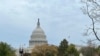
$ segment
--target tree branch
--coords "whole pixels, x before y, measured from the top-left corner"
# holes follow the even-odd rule
[[[94,34],[98,41],[99,40],[100,42],[100,39],[97,34],[95,28],[95,23],[94,18],[92,18],[89,12],[88,5],[86,1],[86,5],[87,9],[86,7],[87,11],[87,14],[90,18],[92,22],[92,30]],[[96,2],[95,1],[95,3],[96,3]]]

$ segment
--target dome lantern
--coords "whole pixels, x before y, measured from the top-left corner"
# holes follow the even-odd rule
[[[37,27],[40,27],[40,22],[38,17]]]

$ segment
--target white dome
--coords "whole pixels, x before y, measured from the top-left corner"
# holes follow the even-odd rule
[[[32,34],[34,35],[35,34],[41,34],[45,35],[45,34],[41,27],[37,27],[33,32]]]
[[[36,28],[32,33],[31,38],[29,42],[29,45],[32,46],[36,45],[47,44],[46,36],[44,32],[40,26],[40,23],[38,18],[37,27]]]
[[[37,27],[33,32],[31,36],[31,39],[37,38],[41,38],[45,40],[44,36],[45,38],[46,36],[44,32],[41,27]]]

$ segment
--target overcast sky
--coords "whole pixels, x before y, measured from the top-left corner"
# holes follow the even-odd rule
[[[37,20],[39,17],[40,19],[41,27],[44,31],[47,37],[48,43],[50,44],[59,45],[59,44],[64,38],[68,40],[70,42],[68,43],[73,43],[79,45],[83,45],[83,43],[79,40],[83,40],[86,41],[84,40],[91,38],[88,36],[83,36],[83,32],[84,34],[86,27],[87,29],[86,25],[89,25],[91,23],[88,17],[89,16],[84,15],[81,10],[80,7],[81,7],[81,3],[80,0],[0,0],[0,41],[2,41],[6,42],[12,46],[17,48],[21,45],[19,44],[24,44],[28,47],[29,42],[30,38],[31,35],[36,26]],[[94,39],[96,37],[90,37]],[[69,37],[70,35],[70,39]]]

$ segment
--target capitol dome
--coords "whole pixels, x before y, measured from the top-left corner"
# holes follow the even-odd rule
[[[40,27],[38,27],[33,31],[32,35],[45,35],[45,34],[42,28]]]
[[[40,26],[40,23],[38,18],[37,27],[36,28],[32,33],[31,38],[29,42],[29,46],[32,47],[36,45],[48,44],[47,43],[46,36],[43,30]]]

